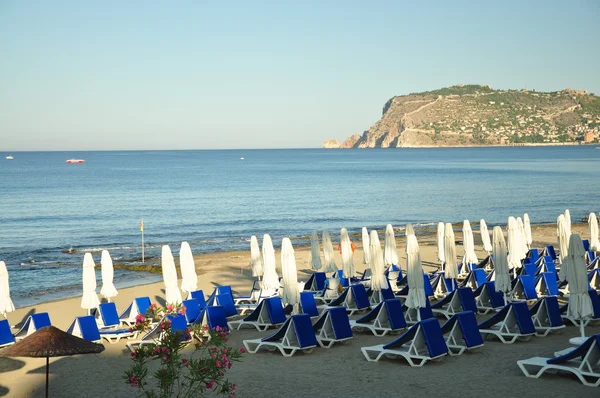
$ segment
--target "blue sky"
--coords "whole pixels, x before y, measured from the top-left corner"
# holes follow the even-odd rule
[[[495,88],[534,88],[538,90],[585,89],[600,95],[600,2],[593,0],[570,1],[420,1],[242,1],[212,2],[104,1],[100,2],[4,0],[0,2],[0,151],[37,150],[266,148],[319,147],[325,138],[343,139],[355,132],[362,133],[380,118],[383,105],[390,97],[463,83],[489,84]]]

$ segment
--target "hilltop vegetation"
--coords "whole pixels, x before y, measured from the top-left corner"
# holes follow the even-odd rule
[[[338,146],[342,148],[403,147],[436,146],[504,145],[528,143],[551,144],[556,143],[597,142],[600,137],[600,98],[585,91],[568,89],[556,92],[541,92],[522,90],[494,90],[490,86],[476,85],[458,85],[437,90],[394,97],[387,101],[383,107],[382,118],[361,135],[355,134]],[[336,147],[336,141],[327,141],[324,147]]]

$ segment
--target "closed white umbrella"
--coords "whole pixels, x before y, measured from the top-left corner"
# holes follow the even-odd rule
[[[262,284],[264,290],[271,291],[276,291],[280,287],[279,278],[276,269],[276,265],[275,254],[272,241],[270,235],[265,234],[263,238],[262,251],[264,272]]]
[[[387,224],[385,232],[384,249],[384,264],[387,268],[392,265],[398,265],[399,261],[396,246],[396,242],[393,228],[391,224]]]
[[[562,213],[557,219],[557,233],[559,249],[559,260],[561,267],[559,274],[560,281],[564,281],[566,279],[566,275],[568,264],[563,266],[565,260],[568,256],[568,247],[569,237],[567,234],[566,223],[566,219]]]
[[[366,227],[362,227],[362,235],[363,257],[363,263],[366,264],[370,264],[370,243],[369,234]]]
[[[409,289],[405,304],[409,308],[417,309],[417,314],[420,314],[419,308],[424,308],[426,305],[426,297],[424,287],[424,280],[420,252],[417,239],[415,235],[409,235],[407,238],[407,280]]]
[[[523,221],[521,217],[517,217],[517,225],[519,234],[518,235],[518,239],[520,251],[521,255],[520,254],[521,259],[522,259],[526,258],[528,250],[529,250],[527,243],[525,230]]]
[[[10,297],[9,278],[8,272],[4,261],[0,261],[0,312],[6,319],[6,314],[9,312],[13,312],[15,309],[14,305]]]
[[[452,225],[451,223],[446,223],[444,230],[444,246],[445,266],[444,270],[446,278],[455,279],[458,277],[458,269],[456,259],[456,255],[455,238]]]
[[[588,222],[590,230],[590,249],[593,251],[600,251],[599,230],[598,225],[598,221],[596,216],[593,212],[589,214]]]
[[[97,286],[95,268],[95,264],[93,259],[91,253],[85,253],[82,270],[83,293],[81,303],[81,308],[87,309],[89,314],[91,309],[97,308],[99,306],[100,302],[97,296],[96,290]]]
[[[584,321],[593,315],[593,309],[591,300],[588,292],[589,286],[587,276],[587,270],[585,256],[585,252],[581,238],[578,234],[571,234],[569,244],[569,252],[568,256],[569,270],[567,276],[567,280],[569,284],[569,296],[568,315],[580,321],[581,338],[585,337],[584,328]]]
[[[405,234],[406,236],[411,235],[415,235],[414,229],[411,223],[407,223],[405,229]]]
[[[114,272],[113,263],[110,255],[107,250],[103,250],[101,254],[101,270],[102,282],[101,295],[105,297],[110,303],[110,299],[118,295],[118,292],[113,283],[114,276]]]
[[[508,220],[508,230],[507,234],[508,238],[508,263],[509,269],[513,270],[514,275],[516,275],[517,269],[521,268],[521,248],[519,242],[519,236],[520,236],[517,222],[515,218],[511,216]]]
[[[292,244],[289,238],[283,238],[282,243],[281,258],[283,282],[283,288],[282,301],[285,303],[293,306],[296,313],[297,313],[297,305],[300,299],[300,293],[298,285],[296,261]]]
[[[180,250],[180,267],[182,279],[181,286],[181,291],[189,293],[193,292],[197,290],[198,280],[195,263],[190,245],[186,242],[182,242]]]
[[[484,219],[480,219],[480,232],[483,245],[483,248],[488,254],[492,252],[493,248],[491,242],[489,233],[487,225]]]
[[[163,245],[161,252],[161,264],[163,279],[165,287],[165,300],[167,304],[176,305],[182,303],[182,297],[177,282],[177,275],[175,263],[170,247],[167,245]]]
[[[250,244],[251,248],[251,262],[252,276],[260,279],[263,275],[264,271],[263,270],[263,264],[261,256],[261,253],[257,237],[255,236],[251,236]]]
[[[444,225],[443,221],[438,223],[437,234],[437,256],[441,266],[443,266],[445,259],[444,250],[445,252],[444,245]]]
[[[523,219],[524,226],[525,238],[528,250],[531,249],[532,241],[531,224],[530,219],[527,213],[525,213]]]
[[[377,231],[373,230],[370,233],[370,253],[371,257],[370,262],[372,271],[371,282],[371,289],[375,292],[379,292],[383,289],[388,289],[389,285],[385,273],[385,269],[383,257],[383,254],[378,236]]]
[[[477,264],[478,260],[477,256],[475,252],[474,240],[472,231],[469,220],[464,220],[463,225],[463,246],[464,250],[463,263],[463,268],[470,264]]]
[[[567,208],[564,213],[565,221],[565,228],[567,236],[568,239],[572,233],[571,230],[571,219],[570,212]]]
[[[353,261],[353,253],[351,243],[346,228],[341,228],[340,233],[340,239],[342,262],[344,278],[350,278],[354,276],[355,271]]]
[[[493,250],[495,274],[495,287],[496,291],[504,292],[505,301],[507,301],[507,295],[511,288],[510,274],[507,255],[507,248],[503,232],[500,226],[493,227]]]
[[[324,272],[328,273],[331,272],[337,272],[338,268],[335,262],[334,256],[334,252],[332,242],[329,234],[327,229],[324,229],[322,237],[323,246],[324,262],[325,260],[324,268]]]
[[[316,271],[321,269],[322,265],[320,257],[320,248],[319,239],[317,231],[313,231],[311,237],[311,264],[312,268]]]

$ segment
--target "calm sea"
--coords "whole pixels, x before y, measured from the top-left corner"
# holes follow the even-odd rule
[[[588,212],[600,210],[597,176],[600,165],[600,152],[591,146],[563,147],[330,150],[317,149],[285,150],[145,151],[71,152],[16,152],[13,160],[0,159],[0,258],[8,265],[13,300],[17,306],[63,297],[79,295],[81,291],[81,270],[79,266],[67,267],[59,264],[82,264],[83,252],[91,251],[98,265],[101,249],[108,249],[116,262],[135,262],[141,255],[139,221],[144,218],[147,256],[159,256],[160,245],[168,243],[176,253],[181,241],[187,240],[195,253],[249,248],[249,236],[270,233],[276,244],[286,235],[298,241],[313,230],[327,228],[336,234],[342,225],[357,233],[362,226],[382,228],[389,222],[398,227],[407,222],[426,225],[440,221],[454,222],[484,218],[491,224],[505,224],[508,216],[528,212],[533,223],[555,222],[557,215],[566,208],[570,208],[573,220],[578,220]],[[157,275],[121,270],[115,272],[116,285],[121,287],[157,280]],[[85,158],[85,164],[64,164],[68,158]],[[73,254],[63,253],[70,248],[77,251]]]

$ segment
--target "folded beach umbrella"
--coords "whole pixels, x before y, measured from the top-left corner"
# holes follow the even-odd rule
[[[264,272],[263,269],[263,264],[259,244],[256,236],[252,235],[250,241],[251,245],[251,264],[252,276],[258,278],[262,277]]]
[[[527,213],[525,213],[523,219],[524,226],[525,238],[528,250],[531,249],[532,242],[532,238],[531,227],[530,219]]]
[[[83,293],[81,303],[81,308],[87,309],[89,314],[91,309],[95,309],[99,306],[100,302],[97,296],[96,290],[97,286],[95,269],[95,264],[93,259],[91,253],[85,253],[82,270]]]
[[[426,307],[426,299],[422,266],[420,252],[417,239],[415,235],[407,235],[407,281],[409,289],[405,304],[409,308],[417,309]],[[420,315],[420,310],[416,312]]]
[[[387,224],[385,232],[384,249],[384,264],[387,268],[392,265],[398,265],[399,261],[396,246],[396,242],[393,228],[391,224]]]
[[[335,262],[334,256],[334,252],[332,242],[329,234],[327,229],[324,229],[322,237],[323,246],[324,262],[325,262],[323,271],[327,273],[333,272],[337,272],[338,268]]]
[[[598,225],[598,221],[596,216],[593,212],[589,214],[588,222],[590,230],[590,247],[592,251],[600,251],[599,230]]]
[[[368,232],[366,227],[362,227],[362,235],[363,257],[363,263],[366,264],[370,264],[370,245],[369,232]]]
[[[523,221],[521,217],[517,217],[517,224],[519,233],[518,236],[518,240],[520,251],[520,255],[521,259],[522,259],[526,258],[528,250],[529,250],[527,243],[526,235]]]
[[[370,262],[372,271],[371,282],[371,289],[375,292],[379,292],[383,289],[388,289],[389,285],[385,273],[385,269],[382,250],[378,235],[376,230],[371,230],[369,239],[370,243],[370,253],[371,257]]]
[[[508,219],[508,230],[507,234],[508,238],[508,263],[509,269],[513,270],[513,272],[516,276],[517,269],[521,268],[522,264],[521,263],[521,247],[519,243],[519,237],[520,235],[517,222],[515,218],[511,216]]]
[[[353,261],[353,254],[352,245],[349,238],[346,228],[341,228],[340,233],[340,237],[341,253],[342,259],[343,273],[345,278],[350,278],[354,276],[355,271]]]
[[[444,230],[444,248],[445,266],[444,270],[445,274],[445,278],[456,279],[458,276],[458,269],[456,259],[455,234],[454,236],[453,228],[451,223],[446,223]]]
[[[180,250],[180,269],[182,278],[181,285],[181,291],[188,293],[188,294],[197,290],[198,290],[198,278],[196,272],[196,268],[192,252],[190,245],[186,242],[182,242]]]
[[[492,252],[493,248],[491,242],[489,232],[487,226],[487,225],[484,219],[480,219],[480,232],[484,251],[488,253],[488,254]]]
[[[493,227],[493,249],[495,276],[495,288],[496,290],[504,293],[505,300],[511,289],[511,285],[510,274],[507,255],[507,248],[503,232],[500,226]]]
[[[477,264],[478,260],[477,256],[475,252],[474,240],[472,231],[469,220],[464,220],[463,225],[463,246],[464,250],[463,263],[465,266],[469,264]]]
[[[437,254],[438,260],[443,267],[443,265],[445,261],[444,251],[445,253],[444,244],[444,225],[443,221],[438,223],[437,234]]]
[[[267,233],[263,237],[262,251],[263,261],[263,267],[264,271],[262,284],[264,290],[273,291],[277,290],[280,286],[279,277],[276,270],[276,265],[275,254],[271,237]]]
[[[296,314],[298,312],[297,305],[300,299],[300,294],[297,277],[297,269],[293,246],[289,238],[284,238],[282,241],[281,258],[283,282],[283,290],[282,301],[286,304],[292,305]]]
[[[569,237],[567,234],[566,223],[566,219],[562,213],[557,219],[557,233],[559,249],[559,261],[561,265],[561,269],[559,275],[561,280],[566,280],[566,271],[563,271],[562,266],[564,259],[566,259],[568,255],[568,242]]]
[[[163,245],[161,253],[161,264],[163,279],[165,286],[165,300],[167,304],[171,304],[173,305],[180,304],[182,301],[181,293],[177,283],[177,275],[175,263],[170,247],[167,245]]]
[[[107,250],[103,250],[101,256],[101,270],[102,282],[101,295],[105,297],[109,303],[111,298],[117,296],[118,292],[113,283],[114,275],[113,263],[110,255]]]
[[[415,233],[413,227],[411,223],[407,223],[405,229],[405,234],[406,236],[411,235],[415,235]]]
[[[567,238],[569,238],[572,232],[571,231],[571,218],[569,209],[566,209],[564,213],[565,221],[565,228],[567,236]]]
[[[316,271],[321,269],[322,265],[320,257],[320,248],[319,239],[317,231],[313,231],[311,238],[311,264],[312,268]]]
[[[580,321],[580,327],[581,337],[585,337],[584,328],[584,321],[593,315],[593,309],[591,299],[588,293],[589,287],[587,276],[587,270],[585,256],[585,252],[581,238],[578,234],[571,234],[569,244],[569,253],[566,262],[570,264],[567,276],[567,280],[569,284],[569,295],[568,316],[572,317]]]
[[[4,261],[0,261],[0,314],[4,314],[5,319],[8,312],[14,312],[15,308],[12,301],[10,297],[9,278],[8,272]]]

